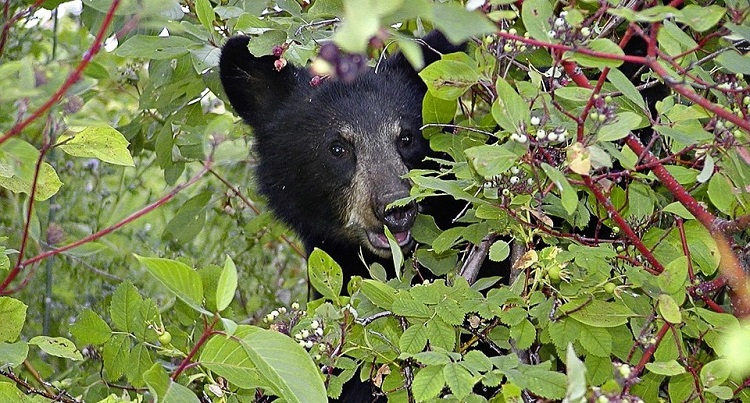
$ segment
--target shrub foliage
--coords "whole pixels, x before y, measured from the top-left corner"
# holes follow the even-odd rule
[[[264,401],[275,395],[287,401],[320,401],[337,396],[350,378],[371,379],[391,401],[426,401],[441,397],[459,401],[712,401],[732,399],[750,402],[750,376],[748,271],[750,263],[750,90],[745,74],[750,74],[748,0],[650,2],[513,0],[435,2],[425,1],[86,0],[77,2],[10,0],[3,3],[0,43],[0,267],[0,401]],[[268,215],[252,184],[252,136],[224,103],[216,65],[225,36],[247,33],[253,55],[279,54],[283,61],[341,74],[364,53],[372,64],[398,49],[419,65],[419,47],[412,37],[439,28],[454,42],[469,41],[467,52],[447,55],[419,73],[430,90],[423,101],[424,131],[434,149],[443,152],[439,171],[412,171],[412,199],[451,197],[466,203],[455,227],[441,231],[430,217],[420,216],[413,234],[419,245],[412,256],[393,255],[397,278],[387,278],[383,266],[371,266],[371,277],[342,284],[341,268],[319,249],[307,261],[292,235]],[[482,262],[507,262],[510,270],[476,278]],[[334,58],[316,59],[320,44],[333,41],[341,51]],[[311,284],[323,298],[307,302],[307,268]]]

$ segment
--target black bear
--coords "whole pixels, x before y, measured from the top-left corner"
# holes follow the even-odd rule
[[[359,260],[361,250],[367,262],[382,261],[390,257],[389,243],[384,233],[384,226],[388,227],[395,239],[406,253],[413,244],[411,229],[419,207],[414,204],[388,209],[389,204],[409,195],[410,183],[403,176],[411,169],[424,166],[424,160],[431,152],[428,141],[421,135],[422,118],[421,109],[426,86],[403,55],[398,53],[388,58],[373,69],[367,69],[348,81],[329,79],[314,83],[308,69],[287,65],[277,71],[276,56],[255,57],[248,52],[248,37],[238,36],[230,39],[223,48],[220,61],[220,76],[229,101],[239,115],[254,129],[255,149],[259,159],[256,175],[260,190],[277,216],[298,232],[309,254],[315,246],[326,251],[344,268],[345,282],[353,275],[367,276],[367,269]],[[440,32],[433,32],[421,41],[425,65],[440,59],[441,54],[462,50],[462,46],[452,45]]]

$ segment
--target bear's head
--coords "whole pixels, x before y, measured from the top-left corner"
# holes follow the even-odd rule
[[[277,216],[292,227],[300,236],[309,252],[314,247],[321,247],[336,259],[356,257],[360,249],[382,259],[390,256],[389,244],[383,230],[386,225],[404,251],[412,245],[411,229],[417,214],[417,205],[388,208],[391,203],[409,195],[411,183],[403,177],[409,170],[420,166],[430,151],[428,142],[421,134],[421,106],[426,87],[402,54],[396,54],[372,69],[365,70],[348,83],[328,78],[313,86],[308,69],[287,65],[278,71],[274,64],[279,58],[272,56],[254,57],[247,51],[248,37],[238,36],[230,39],[223,48],[220,63],[221,80],[229,100],[236,111],[254,129],[256,154],[259,159],[256,174],[260,190],[266,197]],[[441,54],[461,50],[458,46],[451,45],[442,34],[435,32],[424,38],[423,50],[425,65],[435,61]]]

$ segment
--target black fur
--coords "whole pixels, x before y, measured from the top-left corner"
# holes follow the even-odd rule
[[[275,56],[253,57],[247,49],[248,37],[239,36],[230,39],[223,49],[220,62],[221,79],[230,102],[239,115],[253,128],[256,139],[255,151],[260,159],[256,175],[260,190],[277,216],[297,232],[309,253],[315,246],[325,250],[344,268],[346,282],[353,275],[367,276],[366,268],[358,259],[361,248],[368,262],[389,260],[387,249],[373,247],[372,239],[381,240],[384,225],[402,238],[404,251],[412,247],[407,238],[416,213],[416,205],[386,211],[387,205],[408,195],[410,184],[402,177],[410,169],[422,167],[424,158],[431,153],[427,140],[422,137],[419,130],[422,124],[421,103],[427,88],[402,54],[391,56],[375,69],[368,69],[347,83],[328,78],[315,87],[310,84],[312,76],[306,69],[288,65],[278,72],[274,66]],[[450,44],[442,34],[435,32],[424,38],[423,51],[426,65],[438,60],[441,54],[459,51],[463,47]],[[337,145],[347,150],[340,158],[331,154]]]

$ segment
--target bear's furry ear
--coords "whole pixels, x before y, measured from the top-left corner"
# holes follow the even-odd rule
[[[236,36],[229,39],[222,49],[220,61],[220,76],[223,87],[232,106],[239,115],[251,126],[257,127],[271,120],[274,113],[303,79],[300,75],[305,74],[290,64],[278,71],[274,63],[279,59],[274,56],[254,57],[247,48],[249,38],[245,36]]]
[[[434,30],[417,42],[421,45],[424,67],[440,59],[443,54],[458,52],[466,50],[466,42],[456,45],[452,43],[446,38],[442,32]],[[400,51],[387,59],[384,67],[387,71],[391,69],[396,70],[400,69],[405,70],[413,70],[413,68],[404,55]]]

